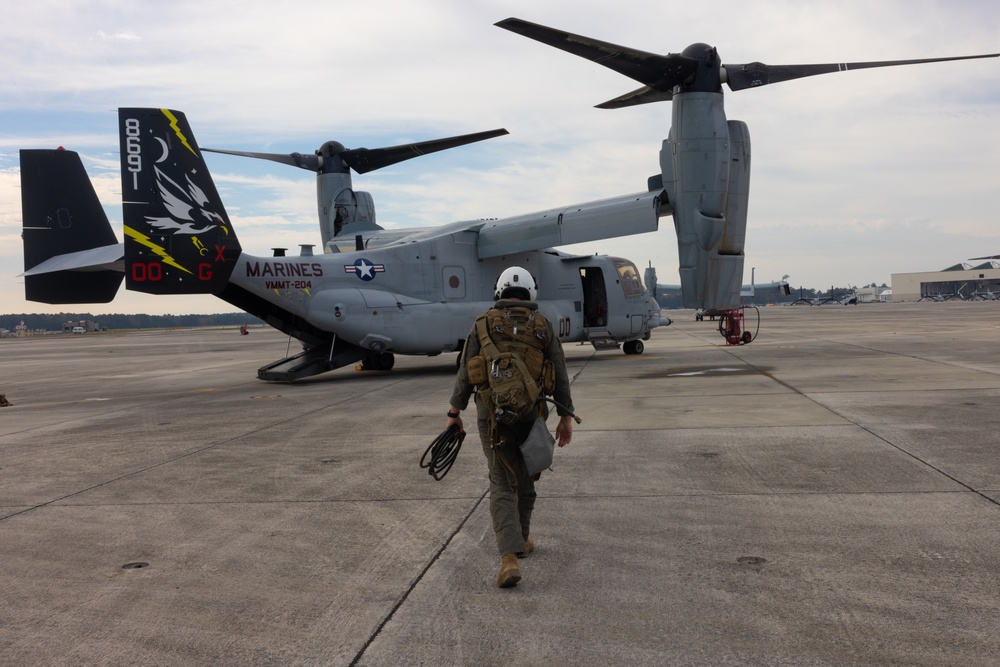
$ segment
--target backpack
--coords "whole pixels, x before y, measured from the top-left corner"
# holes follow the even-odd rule
[[[531,422],[540,415],[535,403],[541,395],[552,392],[554,383],[554,366],[543,357],[547,341],[546,321],[540,313],[527,307],[510,306],[503,308],[494,308],[477,318],[475,329],[480,345],[480,354],[468,360],[467,367],[470,384],[475,384],[484,403],[489,409],[490,429],[495,431],[498,424],[506,426]]]

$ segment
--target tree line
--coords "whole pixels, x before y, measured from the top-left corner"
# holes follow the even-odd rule
[[[110,314],[94,315],[90,313],[64,313],[53,314],[10,314],[0,315],[0,329],[14,330],[22,321],[29,330],[61,331],[66,322],[95,321],[101,329],[136,329],[181,328],[217,326],[234,326],[263,324],[262,320],[245,313],[169,315],[129,314]]]

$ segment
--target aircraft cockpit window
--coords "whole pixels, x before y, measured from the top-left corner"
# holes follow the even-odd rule
[[[621,284],[627,297],[641,296],[645,291],[640,278],[637,268],[632,262],[622,259],[613,259],[614,263],[618,273]]]

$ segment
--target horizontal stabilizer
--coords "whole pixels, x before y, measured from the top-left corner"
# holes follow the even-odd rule
[[[32,276],[63,271],[84,271],[89,272],[103,270],[114,271],[118,273],[123,273],[124,257],[124,246],[121,242],[112,245],[60,255],[50,258],[25,271],[22,276]]]

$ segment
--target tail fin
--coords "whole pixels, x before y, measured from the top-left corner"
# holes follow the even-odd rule
[[[112,301],[120,286],[122,277],[121,261],[122,250],[77,152],[60,150],[20,150],[24,260],[25,296],[28,300],[52,304],[73,303],[106,303]]]
[[[125,273],[127,289],[158,294],[220,293],[224,288],[242,251],[184,113],[163,109],[121,108],[119,112],[122,188],[125,241]]]

